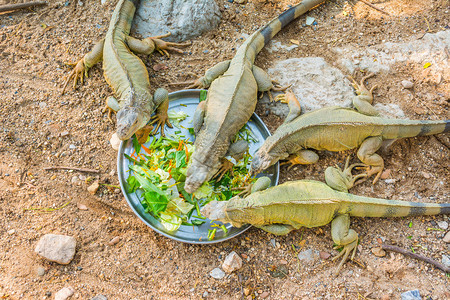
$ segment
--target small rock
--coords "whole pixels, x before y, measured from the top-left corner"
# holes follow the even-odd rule
[[[117,133],[115,133],[111,136],[110,143],[113,149],[117,151],[119,149],[121,142],[122,141],[118,138]]]
[[[315,20],[315,18],[308,16],[306,18],[306,23],[305,21],[306,25],[310,26],[311,25],[312,25]]]
[[[390,295],[385,294],[385,296],[384,294],[381,298],[381,300],[390,300]]]
[[[387,169],[383,171],[380,177],[380,179],[384,179],[382,180],[389,178],[389,177],[391,173],[391,169]]]
[[[76,146],[74,144],[70,144],[69,147],[69,149],[73,149],[71,150],[76,149]]]
[[[442,262],[446,267],[450,267],[450,256],[448,255],[442,255]]]
[[[320,251],[319,254],[320,258],[324,260],[327,260],[331,255],[332,254],[322,251]]]
[[[450,231],[448,232],[447,232],[443,238],[443,241],[446,243],[450,243]]]
[[[89,194],[90,192],[93,196],[96,193],[99,188],[99,183],[100,182],[96,181],[86,189],[89,191]]]
[[[65,300],[72,296],[74,294],[75,290],[71,287],[64,287],[55,294],[55,300]]]
[[[449,226],[448,223],[449,222],[443,221],[438,221],[437,223],[439,227],[440,228],[446,230],[447,230]]]
[[[402,85],[405,89],[409,89],[413,88],[414,85],[413,82],[407,80],[403,80],[401,83]]]
[[[372,248],[371,251],[374,255],[378,257],[382,257],[386,256],[386,252],[380,247],[374,247],[376,248]]]
[[[78,209],[83,210],[88,210],[87,206],[83,204],[79,203],[77,203],[77,205]]]
[[[51,261],[56,262],[60,264],[67,264],[71,262],[75,254],[76,242],[74,237],[64,235],[46,234],[39,240],[35,250],[37,254]]]
[[[394,182],[397,180],[393,179],[387,179],[386,178],[385,183],[390,184],[396,183]]]
[[[99,294],[100,295],[97,295],[90,300],[107,300],[107,297],[103,295]]]
[[[114,193],[117,194],[121,193],[121,190],[117,188],[115,190],[114,188]]]
[[[423,299],[421,298],[419,290],[410,290],[412,291],[408,291],[401,294],[401,300],[419,300]]]
[[[79,180],[78,175],[77,177],[76,175],[72,177],[71,182],[73,184],[77,184],[75,183],[79,182]]]
[[[249,288],[244,288],[243,292],[244,290],[244,295],[247,296],[251,293],[251,289]]]
[[[38,266],[36,270],[37,275],[40,276],[44,276],[45,274],[45,268],[41,266]]]
[[[307,264],[311,264],[320,257],[319,251],[310,249],[303,251],[298,254],[298,258]]]
[[[115,245],[120,241],[120,237],[118,236],[116,236],[108,242],[108,245],[112,245],[111,246]]]
[[[10,229],[12,230],[8,230],[7,232],[9,235],[13,235],[16,231],[15,229]]]
[[[431,178],[431,175],[430,174],[426,172],[422,172],[422,176],[426,179],[427,179]]]
[[[115,170],[114,169],[110,171],[109,175],[111,176],[115,176]]]
[[[289,262],[283,259],[278,262],[283,265],[287,265],[288,263]]]
[[[265,291],[261,293],[259,297],[262,299],[264,299],[268,297],[269,295],[270,294],[266,291]]]
[[[241,4],[242,4],[242,5],[247,3],[247,0],[235,0],[236,3]]]
[[[271,239],[270,242],[271,244],[275,249],[276,245],[276,240],[275,239]]]
[[[209,294],[206,290],[202,295],[203,298],[207,298]]]
[[[64,131],[60,133],[60,136],[63,137],[68,136],[70,134],[69,131]]]
[[[219,268],[217,268],[213,269],[210,273],[210,276],[216,279],[220,279],[224,278],[226,274],[224,274],[226,273]]]
[[[233,251],[226,257],[223,264],[222,263],[222,268],[225,272],[230,273],[231,273],[241,268],[242,266],[242,260],[240,256],[234,251]]]

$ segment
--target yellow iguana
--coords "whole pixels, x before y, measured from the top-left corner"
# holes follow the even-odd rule
[[[88,75],[88,70],[97,63],[103,60],[104,77],[113,90],[116,97],[108,97],[107,104],[109,109],[117,112],[117,135],[120,140],[126,140],[139,130],[138,138],[140,142],[145,142],[153,126],[147,125],[153,112],[158,109],[153,121],[157,123],[154,133],[160,127],[163,136],[165,123],[171,127],[167,114],[168,104],[168,92],[161,88],[157,89],[152,98],[148,73],[145,64],[132,52],[149,55],[156,50],[169,56],[167,50],[183,53],[180,49],[174,48],[174,46],[184,46],[188,44],[179,44],[162,41],[160,38],[166,37],[170,34],[155,37],[151,37],[140,40],[129,36],[131,25],[139,0],[119,0],[111,18],[110,24],[105,38],[98,42],[91,51],[78,61],[66,80],[63,90],[63,94],[71,79],[75,88],[79,79],[83,85],[84,77]]]
[[[354,195],[347,193],[347,189],[352,187],[354,180],[351,174],[351,169],[357,165],[348,166],[348,159],[343,172],[330,166],[325,173],[327,184],[318,181],[308,180],[290,181],[277,186],[266,189],[272,183],[268,177],[261,177],[253,186],[249,195],[244,198],[236,196],[227,201],[212,201],[202,208],[202,214],[211,220],[216,220],[239,227],[245,224],[250,224],[271,233],[278,235],[283,235],[301,227],[309,228],[322,226],[331,222],[331,235],[335,245],[344,249],[332,260],[343,257],[337,269],[337,274],[351,252],[353,259],[358,241],[358,234],[350,226],[350,217],[398,217],[427,215],[450,214],[450,203],[439,204],[412,202],[396,200],[388,200]]]
[[[369,91],[364,86],[364,80],[374,74],[370,74],[363,78],[359,84],[353,82],[357,95],[353,100],[353,105],[357,110],[339,107],[328,107],[300,115],[300,105],[294,94],[290,91],[286,93],[284,101],[289,103],[290,112],[285,121],[264,143],[253,157],[251,166],[252,172],[256,174],[274,164],[279,160],[287,159],[293,164],[311,164],[317,162],[319,158],[317,154],[309,149],[335,151],[343,151],[358,148],[357,155],[362,162],[372,168],[367,171],[367,177],[377,173],[373,183],[377,181],[384,168],[384,162],[381,156],[375,153],[380,148],[384,142],[391,142],[395,139],[436,134],[450,131],[450,120],[442,121],[415,120],[388,119],[379,117],[378,113],[372,105],[373,98],[372,93],[373,88]]]
[[[213,177],[216,173],[223,174],[230,168],[231,163],[223,159],[228,155],[236,155],[240,152],[246,152],[241,148],[242,144],[232,146],[231,141],[238,131],[247,123],[254,111],[257,101],[257,91],[264,92],[274,89],[273,83],[266,72],[253,64],[257,54],[272,37],[291,21],[326,1],[324,0],[305,0],[286,11],[262,28],[251,35],[238,49],[233,59],[219,63],[207,71],[205,75],[196,81],[190,88],[209,88],[206,101],[200,102],[194,115],[195,149],[191,159],[191,163],[187,171],[187,176],[184,189],[189,193],[193,193],[204,182]],[[280,86],[277,90],[283,90]]]

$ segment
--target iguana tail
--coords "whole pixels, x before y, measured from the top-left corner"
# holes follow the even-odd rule
[[[256,32],[250,37],[246,40],[247,46],[246,52],[248,58],[253,62],[255,58],[257,53],[283,28],[292,21],[302,15],[320,5],[327,0],[304,0],[298,4],[287,10],[271,21],[266,25]]]
[[[351,216],[362,217],[395,217],[416,216],[429,215],[450,214],[450,203],[441,203],[443,204],[413,202],[397,200],[387,200],[367,197],[348,194],[345,195],[351,199],[349,202],[344,201],[348,205],[343,205],[341,213],[347,213]]]
[[[439,120],[435,121],[431,120],[422,120],[418,121],[414,120],[386,120],[386,122],[381,135],[385,139],[390,139],[405,138],[419,136],[424,136],[437,134],[441,133],[445,133],[450,131],[450,120]]]

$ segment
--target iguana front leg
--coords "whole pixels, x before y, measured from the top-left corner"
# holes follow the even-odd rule
[[[149,55],[156,50],[163,55],[170,57],[168,51],[174,51],[179,53],[183,53],[183,50],[175,47],[182,47],[189,46],[191,43],[178,43],[166,42],[160,39],[162,38],[170,36],[170,33],[167,34],[153,37],[149,37],[142,40],[134,38],[130,36],[126,36],[126,41],[128,46],[133,52],[141,54]]]
[[[154,104],[157,108],[156,113],[151,119],[151,125],[156,124],[152,134],[156,134],[159,128],[161,128],[161,136],[165,136],[164,130],[164,126],[167,124],[168,127],[173,128],[173,127],[169,120],[168,115],[169,100],[168,95],[168,91],[162,88],[158,88],[154,94],[153,100]]]
[[[375,137],[370,137],[364,140],[359,149],[357,153],[358,158],[365,164],[372,167],[367,171],[367,177],[377,174],[373,181],[373,185],[377,182],[384,168],[384,162],[383,158],[379,155],[375,153],[382,145],[383,139],[379,136]]]
[[[265,190],[271,186],[271,180],[270,178],[266,176],[261,176],[263,177],[258,178],[256,182],[252,184],[249,184],[243,187],[236,188],[233,190],[241,190],[243,191],[237,195],[240,196],[244,198],[252,193],[259,191]]]
[[[271,90],[276,91],[284,91],[291,86],[292,85],[290,85],[283,87],[279,85],[276,81],[270,79],[270,77],[267,72],[266,72],[262,69],[254,65],[253,66],[252,71],[258,87],[258,92],[262,92],[261,97],[263,96],[264,92],[267,92],[269,96],[270,101],[274,103],[274,99]]]
[[[74,68],[68,76],[66,80],[62,91],[62,95],[63,95],[69,83],[69,82],[73,80],[73,89],[75,89],[79,79],[82,86],[84,82],[84,77],[88,78],[88,72],[91,67],[102,60],[103,54],[104,38],[94,45],[93,49],[89,52],[81,59],[76,63],[69,65],[74,65]]]
[[[107,99],[106,104],[103,110],[102,109],[102,113],[106,113],[104,112],[108,111],[108,116],[107,114],[108,120],[112,123],[114,123],[111,117],[112,112],[116,113],[116,112],[120,110],[120,106],[118,101],[115,97],[111,96],[110,95]]]
[[[353,229],[349,229],[350,225],[350,216],[346,214],[335,217],[331,223],[331,233],[333,241],[337,245],[334,249],[339,248],[343,246],[342,251],[336,256],[332,259],[333,261],[341,257],[343,258],[338,266],[335,274],[338,274],[343,264],[347,259],[350,253],[353,252],[350,258],[352,261],[355,255],[358,241],[358,234]]]
[[[319,156],[313,151],[304,149],[306,150],[301,150],[295,154],[292,155],[288,157],[287,161],[285,162],[280,163],[280,165],[291,164],[288,168],[289,169],[293,167],[294,165],[299,164],[311,164],[315,163],[319,160]]]
[[[214,80],[225,73],[228,70],[229,66],[231,60],[227,60],[217,64],[206,71],[204,76],[199,78],[195,81],[189,86],[187,87],[188,89],[195,88],[205,89],[209,87]]]
[[[198,104],[194,113],[193,120],[193,124],[194,134],[197,136],[203,124],[206,110],[206,105],[207,101],[203,101]]]
[[[334,189],[343,192],[348,192],[348,189],[352,188],[357,180],[361,178],[367,177],[367,174],[360,174],[353,176],[351,172],[353,168],[358,167],[368,166],[364,164],[355,164],[349,165],[350,156],[348,156],[343,171],[338,166],[334,167],[328,167],[325,171],[325,180],[327,184]]]
[[[360,113],[371,116],[376,116],[380,113],[372,106],[373,100],[373,90],[378,87],[375,85],[369,90],[365,87],[364,82],[367,79],[375,75],[371,73],[362,78],[359,84],[357,82],[352,76],[348,76],[351,81],[357,95],[353,99],[353,105]]]
[[[275,97],[275,101],[279,101],[282,103],[287,103],[289,108],[289,113],[283,123],[288,123],[300,116],[301,112],[301,106],[298,100],[292,90],[288,90],[285,94],[281,94]]]

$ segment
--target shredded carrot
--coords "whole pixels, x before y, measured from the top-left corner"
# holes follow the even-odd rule
[[[135,159],[137,159],[136,155],[135,157],[136,150],[133,150],[132,154],[129,156]]]
[[[141,146],[145,151],[146,152],[149,154],[152,154],[152,151],[148,148],[142,144]]]
[[[180,139],[179,144],[177,150],[178,151],[180,151],[182,148],[183,144],[183,140]]]
[[[189,154],[187,144],[184,144],[185,148],[186,160],[187,163],[189,159]]]

